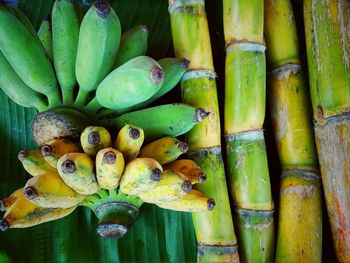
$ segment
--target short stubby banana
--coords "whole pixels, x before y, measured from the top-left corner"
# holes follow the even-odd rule
[[[104,127],[96,126],[89,126],[85,128],[80,137],[81,144],[84,151],[86,153],[91,156],[95,156],[99,150],[111,146],[111,138],[110,134]]]
[[[7,211],[19,198],[24,197],[24,189],[22,186],[22,188],[15,190],[12,194],[5,198],[1,200],[0,201],[0,211]]]
[[[25,150],[21,150],[18,154],[18,159],[21,161],[24,168],[30,175],[35,176],[36,176],[47,173],[55,172],[55,170],[52,166],[48,164],[42,155],[40,151],[41,150],[36,149],[34,150],[27,151]]]
[[[139,153],[139,152],[144,140],[144,134],[143,129],[140,128],[135,126],[129,125],[125,125],[119,132],[117,136],[114,147],[116,149],[123,154],[125,160],[128,162],[136,158]]]
[[[190,159],[179,159],[164,165],[164,169],[170,169],[179,173],[179,175],[183,177],[185,180],[189,180],[192,184],[201,183],[205,181],[207,177],[198,164],[194,161]]]
[[[50,20],[46,19],[44,19],[41,23],[40,27],[37,34],[45,50],[51,61],[53,61],[53,56],[52,37],[52,31],[51,24]]]

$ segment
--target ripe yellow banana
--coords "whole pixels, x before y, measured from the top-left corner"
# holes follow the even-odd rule
[[[180,141],[174,137],[168,136],[154,141],[141,148],[139,156],[144,157],[152,158],[158,161],[162,165],[173,161],[177,159],[181,154],[186,153],[188,149],[188,145],[185,143]]]
[[[91,156],[95,156],[99,150],[106,148],[111,146],[111,138],[110,134],[104,127],[94,126],[89,126],[84,129],[84,130],[81,135],[80,139],[82,147],[85,153],[86,153]]]
[[[215,202],[214,199],[206,197],[202,193],[194,189],[182,198],[174,201],[166,202],[160,202],[156,203],[156,205],[162,208],[167,209],[178,211],[190,212],[209,211],[213,210],[215,206]]]
[[[22,228],[29,227],[53,220],[59,219],[68,215],[74,211],[76,207],[66,208],[44,208],[36,206],[36,205],[28,200],[24,197],[20,197],[11,207],[5,214],[3,219],[0,222],[0,230],[5,231],[9,228]]]
[[[57,169],[57,163],[58,161],[64,154],[76,152],[81,152],[81,151],[80,147],[76,144],[67,139],[54,139],[47,143],[42,146],[41,147],[41,153],[42,155],[45,159],[53,168]]]
[[[164,170],[163,175],[161,179],[154,187],[150,188],[145,191],[139,193],[138,196],[145,202],[150,203],[165,202],[177,200],[182,198],[192,190],[192,186],[191,182],[182,178],[177,172],[170,170]]]
[[[150,158],[137,158],[126,164],[125,168],[124,173],[121,180],[120,187],[121,191],[126,194],[133,195],[137,194],[150,188],[156,185],[161,179],[163,170],[161,165],[155,160]]]
[[[201,183],[205,181],[206,177],[205,173],[201,170],[200,166],[194,161],[189,159],[179,159],[181,160],[176,160],[165,165],[163,169],[170,169],[179,173],[179,175],[183,177],[185,180],[189,180],[192,184]]]
[[[47,208],[67,208],[75,206],[79,204],[86,196],[77,193],[63,181],[57,172],[55,173],[50,173],[44,174],[34,177],[28,180],[24,188],[24,196],[29,200],[36,205],[40,207]]]
[[[0,211],[7,211],[20,197],[24,197],[24,188],[20,188],[20,189],[15,190],[11,195],[7,197],[2,200],[0,200]]]
[[[143,129],[140,128],[135,126],[129,125],[125,125],[119,132],[117,138],[115,142],[115,149],[116,149],[123,154],[125,160],[128,162],[136,158],[139,153],[139,152],[144,140],[144,133]]]
[[[124,158],[122,153],[114,149],[109,147],[101,150],[97,153],[96,158],[96,173],[97,179],[99,186],[105,189],[113,189],[118,187],[120,179],[123,173],[125,164],[124,162]]]
[[[57,167],[59,174],[65,183],[72,188],[77,192],[83,195],[90,195],[96,193],[99,189],[99,187],[95,176],[94,165],[94,161],[90,158],[88,154],[84,153],[69,153],[64,155],[58,160]]]
[[[53,172],[55,172],[55,170],[52,166],[48,164],[42,155],[40,151],[41,150],[36,149],[35,150],[31,150],[29,151],[23,150],[18,153],[18,159],[21,161],[24,168],[29,174],[33,176],[37,176],[43,174]]]

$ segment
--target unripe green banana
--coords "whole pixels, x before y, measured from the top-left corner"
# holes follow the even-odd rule
[[[139,56],[146,55],[147,51],[148,39],[148,30],[146,25],[141,24],[134,27],[124,32],[121,37],[120,46],[116,58],[114,65],[114,68],[116,68],[130,60],[134,58]]]
[[[1,51],[0,52],[0,87],[6,94],[6,95],[16,103],[24,107],[34,107],[38,109],[38,111],[45,111],[47,108],[46,98],[41,94],[36,92],[26,85],[13,69]]]
[[[182,154],[186,153],[188,150],[188,146],[186,143],[182,142],[175,138],[170,136],[165,137],[161,138],[150,143],[145,146],[140,150],[139,157],[143,157],[152,158],[158,161],[161,165],[169,163],[175,160]]]
[[[23,150],[18,153],[18,159],[21,161],[24,168],[29,174],[33,176],[37,176],[43,174],[55,172],[55,169],[46,162],[40,151],[41,150],[36,149],[35,150],[31,150],[29,151]]]
[[[128,162],[136,158],[139,153],[139,152],[144,140],[144,133],[142,129],[138,127],[130,125],[125,125],[119,132],[116,139],[114,148],[121,152],[123,155],[125,160]]]
[[[85,105],[87,97],[90,91],[95,90],[100,83],[110,71],[114,63],[120,42],[121,34],[121,27],[119,19],[114,11],[106,0],[97,0],[88,11],[85,15],[80,28],[76,64],[76,77],[79,84],[79,92],[76,101],[76,105]]]
[[[52,33],[51,24],[50,20],[46,19],[41,22],[41,24],[38,33],[37,33],[40,40],[45,50],[51,61],[53,61],[53,56],[52,37]]]
[[[57,78],[61,88],[63,103],[66,104],[73,104],[73,98],[74,88],[76,84],[75,68],[78,44],[80,21],[78,12],[76,9],[77,7],[73,1],[69,0],[56,0],[52,10],[52,31],[53,59]]]
[[[164,72],[158,63],[150,57],[144,56],[139,56],[129,61],[113,71],[104,79],[98,87],[96,93],[96,98],[99,104],[104,107],[117,110],[129,107],[146,100],[155,94],[160,88],[164,79]]]
[[[19,198],[24,197],[24,189],[22,186],[22,188],[15,190],[12,194],[5,198],[1,200],[0,201],[0,211],[7,211]]]
[[[171,136],[176,137],[185,133],[194,127],[194,125],[205,119],[209,114],[200,108],[196,108],[186,104],[179,103],[177,104],[168,104],[149,108],[127,113],[115,118],[109,118],[104,120],[100,120],[97,124],[105,127],[112,126],[121,129],[126,124],[134,125],[143,129],[145,134],[145,141],[151,141],[166,136]]]
[[[80,137],[81,144],[84,151],[86,153],[91,156],[95,156],[100,150],[111,146],[111,138],[110,134],[104,127],[94,126],[89,126],[85,128]]]
[[[3,6],[0,6],[0,49],[19,77],[31,88],[38,92],[46,95],[49,100],[49,106],[52,107],[60,103],[60,96],[54,71],[49,59],[37,35],[33,35],[28,29],[13,13]]]
[[[206,180],[206,176],[199,166],[195,161],[188,159],[179,159],[181,160],[176,160],[165,165],[163,169],[170,169],[177,172],[181,176],[186,180],[190,180],[192,184],[201,183],[202,183]]]

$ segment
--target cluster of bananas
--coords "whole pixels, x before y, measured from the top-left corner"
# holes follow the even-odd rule
[[[121,26],[117,15],[106,0],[96,0],[84,16],[76,1],[66,0],[56,0],[53,7],[51,21],[44,20],[37,34],[26,16],[19,9],[0,3],[0,72],[0,88],[16,103],[25,107],[34,107],[41,111],[59,107],[76,108],[92,116],[100,117],[109,114],[111,111],[121,113],[145,107],[172,89],[178,83],[188,67],[189,63],[186,59],[170,58],[164,58],[157,61],[145,55],[147,51],[148,33],[147,27],[143,25],[136,26],[121,34]]]
[[[18,157],[26,171],[34,177],[29,179],[24,187],[17,190],[8,197],[0,201],[0,209],[6,212],[0,223],[0,229],[4,231],[9,228],[19,228],[31,226],[63,217],[71,213],[79,205],[87,206],[94,211],[99,220],[98,233],[103,236],[123,237],[137,216],[139,208],[144,202],[156,204],[160,207],[173,210],[191,212],[212,210],[215,205],[214,200],[205,196],[199,191],[192,189],[193,184],[204,182],[206,177],[199,166],[194,161],[187,159],[176,159],[188,150],[187,144],[171,136],[167,136],[151,142],[143,146],[144,140],[144,132],[141,128],[126,124],[118,133],[113,146],[111,136],[107,129],[99,126],[90,126],[84,129],[80,137],[80,145],[67,139],[55,139],[43,145],[39,149],[28,151],[20,151]]]

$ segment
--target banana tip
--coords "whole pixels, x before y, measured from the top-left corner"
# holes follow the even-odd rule
[[[213,210],[216,204],[215,205],[215,200],[211,198],[209,198],[207,202],[207,207],[209,211]]]
[[[160,169],[156,168],[152,170],[151,179],[154,181],[158,181],[156,182],[160,181],[160,180],[162,176],[162,171]]]
[[[18,156],[17,156],[20,161],[22,161],[27,157],[28,153],[26,150],[21,150],[18,154]]]
[[[37,196],[37,194],[34,188],[32,187],[26,187],[24,190],[24,195],[26,199],[31,200]]]
[[[207,112],[203,109],[201,108],[197,108],[195,112],[195,114],[193,118],[193,121],[196,123],[203,121],[209,114],[209,112]]]
[[[178,147],[181,152],[182,153],[186,153],[187,152],[189,148],[187,144],[184,142],[180,142],[178,146]]]
[[[65,160],[61,165],[62,172],[65,173],[72,173],[76,170],[75,163],[71,160]]]
[[[190,61],[187,59],[185,57],[182,61],[182,64],[185,69],[188,69],[190,64]]]
[[[97,14],[102,18],[106,18],[108,14],[110,9],[110,5],[108,1],[106,0],[98,0],[93,3],[94,10],[95,9]]]
[[[139,130],[135,128],[131,128],[129,131],[129,134],[130,138],[134,139],[138,139],[140,136],[140,132]]]
[[[161,82],[164,79],[165,75],[164,71],[160,68],[160,67],[156,66],[152,68],[151,73],[151,78],[153,82],[157,84]]]
[[[121,238],[127,234],[128,228],[124,225],[112,223],[100,223],[97,228],[97,233],[101,236],[107,238]]]
[[[41,152],[42,156],[47,157],[45,156],[50,156],[52,153],[52,147],[50,145],[46,145],[46,144],[41,147]]]
[[[5,231],[9,228],[9,224],[6,219],[2,219],[1,221],[0,219],[0,229],[1,231]]]
[[[0,200],[0,211],[3,212],[6,210],[3,200]]]
[[[181,187],[184,192],[189,193],[192,189],[192,184],[191,182],[186,180],[187,181],[184,181]]]
[[[99,142],[100,144],[100,134],[98,132],[94,131],[93,131],[89,133],[88,136],[88,140],[89,144],[94,145],[94,146],[98,144]]]
[[[105,153],[103,158],[105,162],[105,163],[109,164],[113,164],[115,162],[116,158],[116,156],[114,152],[113,151],[109,151]]]

